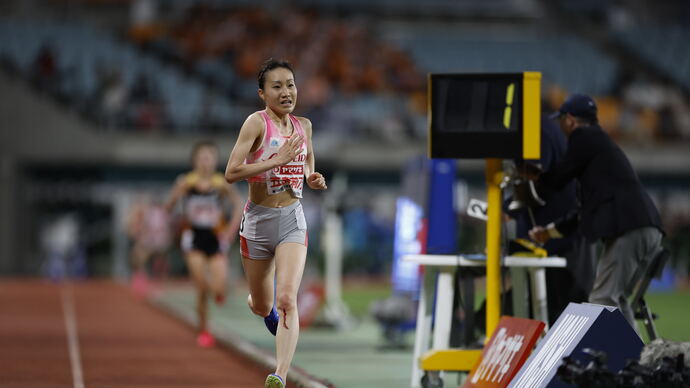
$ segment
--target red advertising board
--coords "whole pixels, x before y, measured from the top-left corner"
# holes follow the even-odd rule
[[[488,343],[484,347],[481,357],[477,363],[472,369],[465,383],[462,388],[502,388],[507,386],[523,365],[533,349],[536,342],[542,333],[545,326],[543,322],[528,319],[503,316]]]

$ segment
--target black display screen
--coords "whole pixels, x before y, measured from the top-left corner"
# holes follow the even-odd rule
[[[520,111],[520,99],[516,98],[519,92],[520,83],[515,80],[499,79],[483,80],[440,78],[435,83],[432,89],[434,93],[434,101],[437,101],[435,113],[440,131],[455,132],[494,132],[517,131],[517,117]]]
[[[522,149],[522,74],[431,74],[429,81],[430,113],[430,149],[432,157],[473,158],[486,158],[490,157],[511,158],[520,154]]]

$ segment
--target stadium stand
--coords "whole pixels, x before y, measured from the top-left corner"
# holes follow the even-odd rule
[[[0,53],[11,66],[24,76],[32,80],[38,88],[47,91],[68,103],[70,107],[108,127],[150,129],[168,128],[178,132],[193,131],[206,122],[234,120],[232,106],[226,98],[212,92],[196,81],[184,75],[180,69],[166,64],[151,54],[143,53],[132,45],[117,40],[113,36],[86,25],[77,23],[12,20],[1,20],[0,25]]]

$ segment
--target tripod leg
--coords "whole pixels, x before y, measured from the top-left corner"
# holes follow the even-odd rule
[[[648,307],[644,298],[640,298],[639,303],[639,308],[643,315],[644,322],[649,338],[650,342],[658,338],[658,334],[654,322],[654,318]]]

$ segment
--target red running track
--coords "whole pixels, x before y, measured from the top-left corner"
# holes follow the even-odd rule
[[[127,288],[111,281],[85,281],[59,284],[38,280],[0,280],[0,388],[17,387],[45,388],[52,387],[105,387],[163,388],[207,387],[240,388],[262,387],[267,371],[239,355],[220,347],[206,349],[197,347],[193,330],[143,302],[132,297]]]

